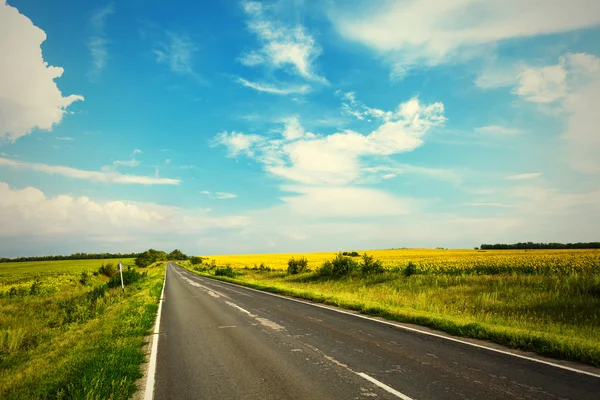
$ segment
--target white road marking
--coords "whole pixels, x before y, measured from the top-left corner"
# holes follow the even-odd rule
[[[245,313],[254,318],[255,316],[255,315],[239,306],[237,304],[227,301],[225,301],[226,304],[239,310]]]
[[[355,373],[358,375],[369,381],[391,394],[395,395],[395,396],[404,400],[411,400],[413,399],[396,390],[387,385],[368,375],[364,373]]]
[[[392,321],[381,320],[361,314],[351,312],[335,308],[325,305],[306,301],[273,293],[222,281],[217,281],[221,284],[230,285],[243,288],[247,290],[287,300],[340,313],[391,326],[401,329],[425,335],[431,336],[458,343],[514,357],[533,362],[542,364],[561,369],[598,378],[600,378],[600,374],[598,374],[551,362],[506,351],[446,336],[413,328],[396,323]]]
[[[150,360],[148,370],[148,374],[144,396],[144,400],[152,400],[154,396],[155,377],[159,336],[160,321],[161,317],[162,306],[164,299],[164,292],[166,284],[167,267],[165,270],[165,276],[157,313],[152,343],[152,347]]]
[[[387,385],[364,373],[355,371],[347,365],[324,353],[317,348],[307,343],[302,343],[306,346],[310,348],[317,353],[322,355],[326,359],[342,368],[367,380],[379,387],[392,394],[404,400],[414,400],[409,397]]]
[[[236,328],[236,326],[219,326],[218,328],[220,329],[231,328]]]
[[[261,323],[261,324],[270,328],[277,331],[278,331],[285,329],[280,325],[270,320],[265,318],[255,317],[255,319]]]
[[[261,324],[270,328],[277,331],[283,330],[286,329],[282,326],[268,319],[259,317],[256,315],[241,307],[234,303],[227,301],[225,301],[226,304],[237,309],[242,312],[247,314]]]

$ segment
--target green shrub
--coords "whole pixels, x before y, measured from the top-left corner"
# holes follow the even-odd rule
[[[230,277],[232,278],[236,276],[236,274],[230,266],[228,266],[224,268],[217,268],[215,271],[215,276],[223,276]]]
[[[80,273],[81,274],[79,282],[83,285],[87,285],[89,281],[90,277],[88,272],[84,271]]]
[[[127,270],[122,272],[123,280],[123,284],[126,286],[138,281],[143,278],[147,277],[147,272],[140,273],[135,270]],[[107,284],[108,288],[112,288],[121,286],[121,279],[120,275],[116,275],[111,278]]]
[[[354,251],[350,252],[343,252],[342,255],[345,256],[354,257],[358,257],[360,256],[358,252]]]
[[[306,271],[308,267],[308,263],[307,259],[303,257],[299,259],[295,259],[292,257],[288,262],[288,268],[287,270],[288,274],[296,274],[306,272]],[[262,268],[262,263],[261,266]]]
[[[417,269],[416,265],[412,262],[409,262],[403,273],[404,273],[405,276],[408,277],[417,273]]]
[[[39,280],[37,280],[33,282],[30,288],[29,293],[31,295],[38,295],[40,292],[41,284]]]
[[[103,263],[101,267],[100,267],[98,271],[100,275],[101,274],[104,275],[110,278],[117,274],[118,271],[116,269],[113,263],[109,263],[105,264]]]
[[[194,256],[193,256],[189,258],[191,264],[194,265],[202,264],[203,261],[202,257]]]
[[[362,257],[362,262],[360,266],[362,274],[379,274],[385,272],[385,270],[380,260],[375,260],[373,256],[369,256],[365,252]]]
[[[328,276],[337,278],[349,275],[359,270],[360,267],[358,263],[351,258],[342,254],[344,253],[338,253],[335,259],[331,261],[326,261],[318,271],[318,274],[322,276]]]

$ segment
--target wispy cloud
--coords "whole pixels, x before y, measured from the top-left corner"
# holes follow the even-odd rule
[[[137,175],[131,175],[123,174],[113,171],[108,172],[104,171],[92,171],[84,170],[63,166],[50,165],[41,163],[24,162],[0,157],[0,166],[41,172],[53,175],[61,175],[71,178],[99,182],[130,184],[157,185],[178,185],[181,180],[175,179],[150,177]]]
[[[472,0],[450,1],[444,0],[367,2],[361,7],[348,7],[346,0],[332,0],[328,14],[338,32],[344,37],[370,47],[390,62],[393,71],[400,61],[404,70],[413,67],[433,65],[476,57],[488,53],[495,43],[505,40],[578,30],[599,25],[600,13],[591,11],[597,9],[597,0],[544,1],[544,18],[540,18],[538,1],[522,1],[517,8],[513,2],[502,0]]]
[[[97,80],[106,66],[110,55],[108,49],[109,42],[106,36],[105,29],[106,21],[109,15],[114,14],[115,10],[112,2],[97,10],[92,16],[89,21],[89,25],[92,35],[88,37],[87,45],[92,57],[92,67],[89,73],[89,77],[93,80]]]
[[[130,159],[126,160],[114,160],[111,165],[106,165],[101,169],[106,172],[115,171],[119,167],[135,167],[140,165],[141,161],[137,160],[136,157],[137,154],[142,154],[142,151],[139,149],[134,149],[131,154]]]
[[[277,87],[267,83],[252,82],[238,76],[234,81],[246,87],[248,87],[258,91],[263,92],[279,95],[298,94],[302,94],[307,93],[310,89],[310,85],[290,86]]]
[[[537,178],[543,174],[541,172],[537,172],[535,173],[528,173],[512,175],[505,178],[507,180],[526,180],[533,179]]]
[[[56,137],[57,140],[62,141],[74,141],[74,138],[70,137]]]
[[[187,34],[165,31],[165,36],[163,40],[158,43],[157,47],[153,51],[156,57],[156,62],[162,64],[166,64],[170,71],[179,75],[192,77],[201,82],[204,80],[195,72],[193,64],[194,55],[198,50],[198,48],[191,38]]]
[[[273,68],[282,68],[293,74],[298,75],[313,82],[328,83],[325,78],[315,73],[313,64],[315,60],[321,53],[321,48],[301,24],[297,24],[293,27],[286,26],[269,15],[269,8],[259,2],[251,1],[245,1],[241,4],[248,18],[248,28],[256,34],[262,45],[260,49],[245,53],[240,60],[246,66],[267,65]]]
[[[475,127],[475,131],[480,134],[486,135],[509,136],[513,136],[518,135],[523,133],[521,129],[507,127],[499,125],[487,125],[489,126],[484,126],[476,128]]]
[[[219,192],[211,193],[210,191],[204,190],[199,193],[209,196],[211,198],[221,200],[228,199],[232,199],[237,197],[237,195],[232,193],[224,192]]]

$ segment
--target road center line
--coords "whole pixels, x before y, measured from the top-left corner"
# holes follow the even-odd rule
[[[391,394],[395,395],[395,396],[404,400],[413,400],[413,399],[396,390],[389,386],[366,374],[361,372],[357,373],[355,372],[357,375],[369,381]]]
[[[407,396],[400,392],[370,376],[365,373],[355,371],[349,366],[326,354],[317,348],[307,343],[302,343],[307,347],[311,349],[322,356],[329,361],[348,371],[361,377],[367,380],[372,383],[391,394],[403,400],[413,400],[412,398]]]

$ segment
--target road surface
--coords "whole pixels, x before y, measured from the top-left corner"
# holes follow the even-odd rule
[[[169,263],[161,315],[155,380],[154,399],[368,399],[487,399],[600,399],[600,377],[580,373],[425,334],[405,330],[383,323],[201,277]]]

